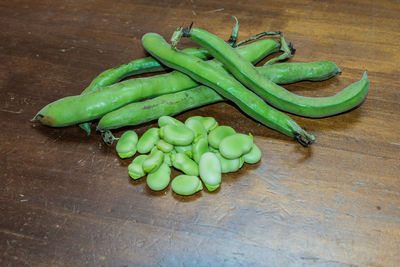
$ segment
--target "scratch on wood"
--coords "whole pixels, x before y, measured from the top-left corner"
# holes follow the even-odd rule
[[[23,109],[17,110],[19,111],[15,111],[4,109],[0,109],[0,111],[1,111],[14,114],[19,114],[23,113]]]
[[[220,9],[209,10],[211,11],[207,11],[204,13],[209,13],[220,12],[224,10],[224,8],[218,8]]]

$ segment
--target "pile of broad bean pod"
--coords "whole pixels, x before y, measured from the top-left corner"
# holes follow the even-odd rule
[[[317,61],[306,63],[275,63],[293,56],[295,50],[287,44],[281,32],[264,32],[238,43],[236,41],[238,27],[237,20],[228,43],[204,30],[190,27],[184,28],[180,27],[173,33],[170,45],[161,35],[154,33],[146,33],[142,39],[143,47],[150,53],[152,57],[137,59],[115,68],[104,71],[79,95],[64,97],[45,106],[36,114],[33,120],[52,127],[60,127],[78,125],[90,135],[92,123],[98,119],[97,130],[102,133],[104,141],[111,144],[116,138],[112,135],[111,130],[127,126],[133,126],[156,120],[160,123],[170,122],[158,129],[152,128],[139,139],[134,131],[128,131],[121,136],[116,147],[118,154],[123,158],[135,156],[136,151],[151,154],[137,156],[129,167],[131,178],[136,179],[147,174],[147,185],[154,190],[161,190],[168,186],[171,165],[185,174],[175,178],[171,184],[172,189],[178,194],[187,195],[192,194],[202,189],[199,174],[207,189],[211,191],[219,187],[222,173],[227,170],[225,160],[235,160],[238,168],[245,162],[255,163],[254,159],[246,161],[246,154],[256,153],[261,159],[261,152],[253,143],[251,135],[237,134],[229,126],[219,126],[214,129],[206,128],[211,119],[202,117],[190,118],[184,124],[170,117],[184,111],[212,103],[229,100],[250,117],[264,125],[296,140],[304,147],[314,142],[315,137],[303,129],[290,117],[282,111],[301,116],[312,118],[317,118],[336,115],[355,108],[363,102],[369,90],[369,82],[366,72],[360,80],[346,87],[333,96],[323,97],[308,97],[296,95],[279,85],[305,80],[314,81],[322,81],[341,73],[337,65],[329,61]],[[231,137],[234,141],[224,140],[228,145],[216,146],[212,144],[212,135],[229,127],[235,134]],[[182,37],[190,38],[201,47],[181,50],[175,48]],[[173,71],[144,78],[122,79],[134,75],[165,70],[171,68]],[[254,67],[254,65],[269,55],[282,50],[281,55],[268,61],[264,66]],[[224,152],[239,149],[235,158],[229,158]],[[269,35],[280,35],[280,42],[274,39],[259,39]],[[180,152],[181,146],[192,146],[193,152]],[[190,136],[194,137],[185,145],[179,142]],[[248,145],[236,147],[235,142]],[[151,136],[147,144],[142,139]],[[187,163],[190,171],[183,168]],[[148,146],[144,150],[142,142]]]

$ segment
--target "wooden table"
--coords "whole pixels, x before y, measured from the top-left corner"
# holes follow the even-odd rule
[[[0,44],[1,132],[0,265],[5,266],[314,266],[398,266],[400,262],[400,87],[399,79],[400,7],[398,1],[177,1],[32,1],[4,1],[0,6]],[[52,128],[28,122],[38,110],[47,104],[62,97],[79,94],[95,76],[104,70],[146,55],[141,45],[141,36],[147,32],[157,32],[168,38],[176,27],[193,21],[196,27],[203,28],[226,39],[229,35],[234,22],[231,16],[237,16],[240,24],[240,40],[266,30],[281,30],[298,51],[290,62],[330,60],[338,64],[344,73],[339,76],[320,83],[302,82],[285,86],[289,91],[308,96],[327,96],[360,79],[364,70],[368,69],[371,85],[367,99],[359,108],[338,116],[320,119],[309,119],[291,115],[297,122],[318,137],[312,147],[304,148],[292,140],[251,120],[229,103],[219,103],[193,110],[177,116],[181,121],[192,115],[214,116],[221,125],[230,125],[240,132],[253,134],[263,153],[262,161],[255,165],[246,165],[236,173],[224,174],[221,188],[213,193],[203,191],[190,197],[179,197],[168,189],[158,193],[149,190],[144,179],[134,182],[128,176],[127,167],[131,160],[119,160],[113,147],[105,146],[97,132],[88,137],[78,127]],[[131,128],[141,134],[155,123]],[[181,47],[195,46],[188,40],[182,40]],[[114,132],[118,137],[123,130]]]

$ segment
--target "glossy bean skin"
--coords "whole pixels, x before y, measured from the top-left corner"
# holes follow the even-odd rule
[[[159,133],[160,137],[170,144],[180,146],[190,145],[194,139],[194,135],[193,131],[188,128],[184,125],[182,126],[170,125],[166,125],[162,127],[161,126]]]
[[[161,139],[157,142],[156,146],[159,150],[165,153],[167,153],[171,152],[174,148],[174,146],[168,143],[162,139]]]
[[[229,46],[228,46],[218,37],[206,31],[194,27],[189,30],[184,31],[184,35],[207,49],[217,59],[242,83],[272,105],[282,110],[301,116],[316,118],[335,115],[344,112],[357,106],[364,100],[369,89],[369,82],[366,72],[361,80],[347,87],[334,96],[326,97],[307,97],[294,94],[262,76],[251,63],[244,59]]]
[[[247,153],[243,155],[244,162],[248,163],[249,164],[254,164],[261,160],[262,156],[262,152],[261,151],[257,145],[253,143],[251,150]]]
[[[225,137],[236,134],[236,132],[232,127],[223,125],[224,126],[219,126],[217,127],[209,133],[208,137],[208,141],[211,147],[218,149],[221,142]]]
[[[167,125],[183,126],[186,125],[182,122],[170,116],[165,115],[158,118],[158,124],[160,128]]]
[[[163,66],[157,61],[151,57],[144,57],[146,58],[135,59],[130,62],[126,63],[114,68],[109,69],[104,71],[94,78],[90,84],[81,94],[87,94],[100,88],[104,87],[109,86],[129,76],[152,72],[163,71],[167,69]],[[183,50],[186,53],[190,54],[204,60],[209,59],[212,57],[205,48],[188,48]],[[79,125],[82,129],[86,131],[89,136],[91,123],[87,122]]]
[[[156,148],[157,147],[154,147],[151,152],[146,158],[143,162],[142,166],[144,171],[147,173],[150,173],[158,169],[161,164],[163,163],[164,159],[164,153]]]
[[[159,134],[159,128],[156,128],[155,127],[148,129],[139,139],[137,145],[137,151],[142,154],[144,154],[150,152],[156,145],[159,139],[160,139]]]
[[[341,73],[340,68],[334,63],[330,61],[313,61],[315,62],[299,63],[294,62],[292,63],[282,63],[270,65],[265,65],[262,67],[258,67],[256,68],[259,73],[266,78],[278,84],[287,84],[296,82],[300,80],[317,81],[321,81],[326,80],[337,75]]]
[[[215,154],[219,160],[221,165],[221,172],[224,173],[235,172],[239,170],[242,166],[244,162],[244,158],[243,157],[232,159],[228,159],[222,156],[219,151],[214,151]]]
[[[171,185],[172,190],[177,194],[186,196],[195,194],[197,192],[201,191],[203,188],[202,184],[200,180],[197,176],[183,175],[178,175],[172,180]]]
[[[207,131],[206,129],[200,121],[194,118],[189,117],[185,122],[186,127],[192,130],[194,134],[194,142],[200,138],[204,138],[203,137],[207,138]]]
[[[143,169],[143,165],[142,167],[143,162],[147,157],[147,155],[139,155],[135,157],[132,162],[128,167],[128,172],[131,178],[135,180],[145,176],[146,174]]]
[[[251,135],[239,134],[235,134],[226,137],[222,140],[219,146],[219,150],[222,156],[223,156],[228,159],[233,159],[238,158],[247,153],[251,150],[253,143],[253,139]]]
[[[163,163],[162,163],[159,168],[158,168],[153,172],[149,173],[147,176],[146,182],[149,188],[155,191],[159,191],[164,189],[169,185],[171,178],[170,179],[171,174],[171,170],[169,166],[167,164]]]
[[[98,129],[102,131],[121,128],[121,127],[137,125],[156,120],[161,116],[165,115],[172,116],[179,114],[187,110],[206,105],[222,101],[224,100],[220,95],[213,90],[205,86],[200,86],[180,92],[173,93],[160,96],[147,100],[129,104],[117,110],[111,112],[103,116],[98,123]]]
[[[100,117],[129,103],[170,93],[174,93],[196,87],[199,84],[181,72],[174,71],[169,73],[149,77],[132,79],[120,82],[109,86],[96,89],[87,94],[64,97],[49,104],[42,108],[35,116],[33,121],[38,121],[45,125],[53,127],[61,127],[89,121],[93,120]],[[251,57],[256,62],[260,60],[270,53],[276,51],[279,47],[279,42],[269,39],[267,40],[262,40],[236,48],[241,54],[247,58]]]
[[[191,144],[187,145],[181,146],[174,146],[174,150],[178,153],[183,153],[190,157],[191,159],[193,156],[193,145]]]
[[[206,63],[172,48],[159,34],[153,33],[147,33],[142,38],[142,43],[145,49],[154,57],[166,65],[185,73],[194,79],[212,88],[224,97],[231,100],[243,111],[248,115],[261,123],[290,137],[295,138],[298,142],[304,146],[311,144],[316,138],[304,130],[292,119],[288,116],[266,104],[262,99],[245,87],[233,77],[210,66]]]
[[[130,130],[125,132],[124,132],[119,139],[117,143],[116,148],[117,153],[120,158],[127,158],[131,157],[136,154],[137,148],[138,136],[135,131]]]
[[[197,164],[190,158],[187,155],[183,153],[177,153],[175,154],[171,154],[171,158],[172,166],[181,171],[187,175],[198,176],[199,174],[199,168]]]
[[[199,163],[201,157],[204,153],[209,152],[209,148],[208,144],[207,137],[203,137],[198,139],[192,144],[192,150],[193,160],[197,163]]]
[[[214,153],[210,152],[205,152],[201,157],[199,163],[199,171],[200,177],[206,187],[209,191],[213,191],[217,189],[220,185],[221,181],[221,167],[220,162],[216,155]]]
[[[211,117],[195,116],[191,117],[194,119],[198,119],[203,125],[206,129],[208,133],[209,132],[216,128],[219,124],[218,123],[215,119],[216,118]]]

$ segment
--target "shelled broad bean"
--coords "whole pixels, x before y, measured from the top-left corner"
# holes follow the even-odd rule
[[[203,189],[202,182],[209,192],[220,188],[222,173],[233,172],[241,168],[244,163],[255,164],[262,158],[261,151],[254,142],[251,134],[238,133],[230,126],[219,125],[217,121],[211,117],[193,116],[182,122],[170,116],[159,117],[158,127],[149,128],[139,139],[132,138],[133,143],[126,141],[117,143],[119,150],[131,150],[134,146],[139,153],[145,153],[135,157],[128,167],[128,173],[133,180],[139,179],[147,175],[147,186],[156,192],[167,188],[171,180],[171,166],[183,174],[176,177],[172,180],[171,187],[176,194],[183,195],[191,195]],[[124,137],[133,135],[131,129],[122,135],[120,140]]]

